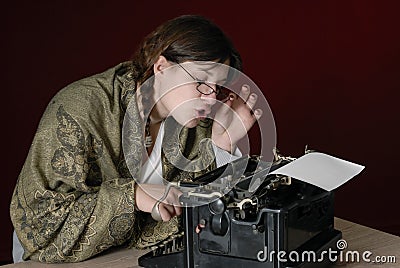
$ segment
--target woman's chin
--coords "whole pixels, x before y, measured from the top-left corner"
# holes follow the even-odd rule
[[[175,118],[178,123],[188,128],[193,128],[197,126],[200,122],[200,121],[205,120],[206,117],[194,117],[190,118],[186,118],[186,120],[180,120],[177,118]]]

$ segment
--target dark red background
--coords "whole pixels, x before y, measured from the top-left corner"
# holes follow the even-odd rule
[[[259,1],[264,4],[255,4],[248,0],[235,5],[230,1],[203,1],[2,1],[0,23],[2,30],[1,53],[1,113],[2,118],[1,145],[2,167],[1,224],[0,262],[4,263],[11,260],[11,239],[12,229],[8,209],[14,185],[24,161],[40,118],[48,102],[57,91],[72,81],[103,70],[129,58],[142,38],[162,22],[180,14],[202,14],[214,20],[234,41],[244,60],[245,73],[251,77],[263,91],[270,104],[276,120],[278,147],[284,155],[301,156],[306,143],[312,148],[345,159],[365,165],[366,169],[360,175],[337,190],[335,212],[336,216],[388,232],[400,235],[399,190],[399,137],[400,43],[399,1]]]

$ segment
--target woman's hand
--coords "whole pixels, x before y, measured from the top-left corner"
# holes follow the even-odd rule
[[[249,86],[243,85],[238,97],[235,93],[230,93],[229,98],[220,108],[217,112],[214,121],[212,129],[212,139],[216,146],[227,151],[232,153],[237,142],[246,135],[248,131],[253,125],[262,115],[262,109],[256,109],[253,114],[252,109],[256,103],[258,96],[255,94],[250,92]]]
[[[153,208],[156,203],[164,194],[167,188],[165,185],[153,184],[135,184],[135,198],[136,206],[140,211],[147,212],[151,212]],[[169,221],[173,217],[177,215],[181,215],[182,211],[179,201],[179,197],[182,193],[174,187],[170,187],[167,197],[159,204],[159,210],[161,217],[163,221]]]

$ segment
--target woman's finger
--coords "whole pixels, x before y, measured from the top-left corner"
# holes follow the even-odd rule
[[[175,213],[173,207],[164,203],[160,203],[159,205],[159,209],[161,217],[163,221],[168,221],[173,217]]]
[[[253,109],[254,106],[257,101],[258,97],[255,93],[254,93],[250,94],[250,95],[246,103],[247,103],[248,107],[251,109]]]
[[[179,216],[180,215],[182,214],[182,207],[180,206],[173,206],[175,210],[175,215]]]
[[[239,96],[243,99],[243,102],[247,102],[248,99],[250,94],[250,87],[247,85],[243,85],[240,92]]]
[[[257,109],[254,111],[254,115],[257,121],[262,115],[263,111],[261,109]]]

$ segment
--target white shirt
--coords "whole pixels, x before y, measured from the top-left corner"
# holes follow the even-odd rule
[[[152,151],[150,155],[142,167],[140,176],[139,181],[140,183],[157,184],[162,184],[163,182],[162,172],[161,157],[161,151],[162,143],[164,135],[164,121],[160,124],[160,128]],[[216,163],[217,167],[224,165],[242,156],[240,150],[236,147],[235,151],[233,155],[222,149],[221,149],[213,144],[213,148],[216,159]]]

